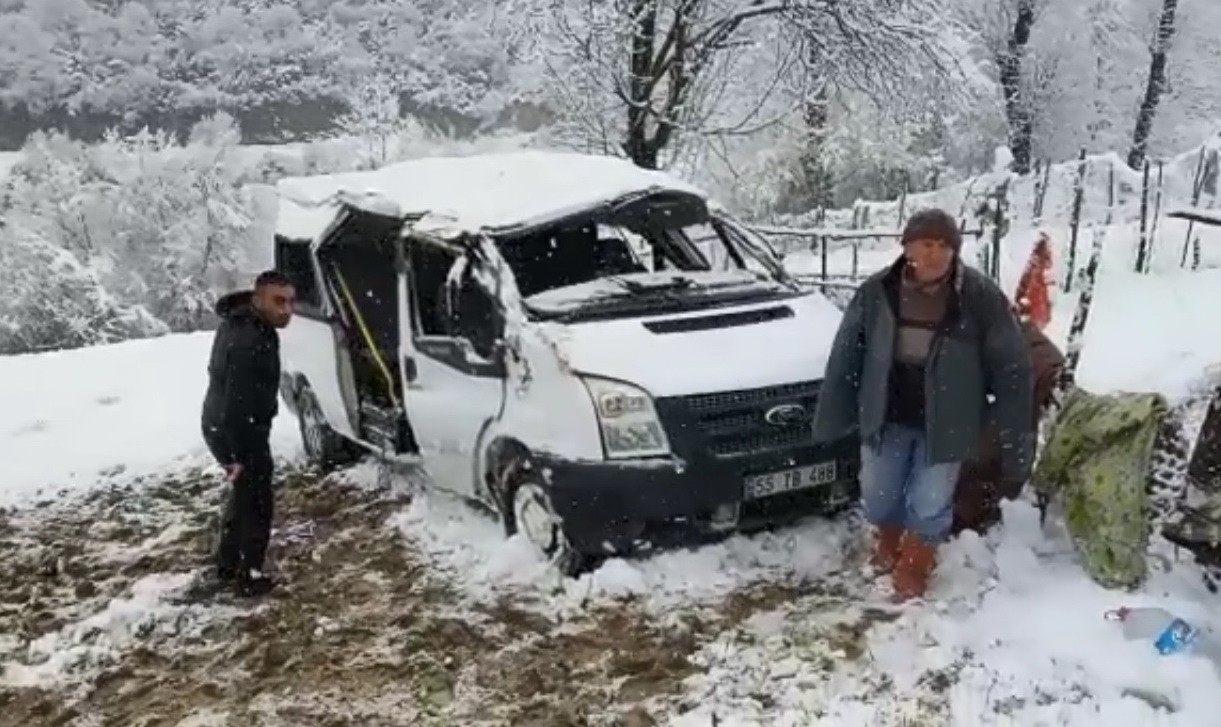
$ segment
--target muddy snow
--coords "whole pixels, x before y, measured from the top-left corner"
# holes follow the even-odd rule
[[[89,491],[8,509],[0,522],[0,725],[175,725],[179,727],[313,725],[519,725],[1078,724],[1089,715],[1111,715],[1119,723],[1200,724],[1191,718],[1216,705],[1216,677],[1194,659],[1163,660],[1109,632],[1101,612],[1122,602],[1178,600],[1172,608],[1202,618],[1209,601],[1188,565],[1168,563],[1145,594],[1122,596],[1095,587],[1081,576],[1062,533],[1040,530],[1033,509],[1019,502],[1007,509],[1005,526],[987,539],[966,535],[948,546],[929,604],[895,609],[860,569],[865,543],[855,515],[833,522],[815,519],[789,528],[634,560],[612,560],[578,579],[562,580],[515,541],[505,541],[494,518],[420,486],[411,471],[384,476],[371,463],[324,477],[282,461],[270,564],[284,588],[261,600],[186,597],[191,576],[207,564],[223,485],[214,467],[104,483]]]
[[[652,724],[666,709],[682,710],[685,680],[702,670],[696,655],[716,634],[806,590],[803,586],[756,583],[662,614],[638,592],[567,600],[544,580],[507,586],[462,580],[453,571],[474,562],[444,558],[442,543],[495,558],[496,553],[465,537],[498,526],[440,495],[415,494],[403,476],[380,482],[369,466],[325,478],[288,466],[279,485],[271,570],[284,580],[284,589],[260,601],[225,596],[203,600],[185,598],[192,572],[206,565],[223,487],[214,470],[197,470],[110,484],[77,496],[6,511],[0,531],[0,664],[0,721],[7,725],[84,725],[511,724],[515,725]],[[598,578],[616,579],[612,566],[567,586],[569,596]],[[452,519],[435,518],[436,528],[417,518],[448,509]]]
[[[558,623],[518,608],[509,600],[467,605],[446,579],[432,575],[425,558],[394,522],[410,503],[404,494],[349,476],[320,477],[290,468],[280,485],[271,567],[285,581],[283,590],[259,602],[223,597],[195,602],[183,599],[193,569],[206,565],[221,485],[215,475],[199,471],[104,487],[80,497],[6,513],[0,544],[0,630],[3,634],[0,719],[4,724],[251,725],[330,724],[579,724],[670,692],[694,669],[686,659],[697,645],[695,630],[661,629],[635,608],[593,608],[581,617]]]

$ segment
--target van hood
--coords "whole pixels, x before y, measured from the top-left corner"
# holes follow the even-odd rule
[[[813,293],[784,300],[676,314],[563,325],[552,323],[538,324],[561,358],[574,373],[615,379],[639,386],[655,397],[662,397],[735,390],[821,379],[843,313],[823,295]]]

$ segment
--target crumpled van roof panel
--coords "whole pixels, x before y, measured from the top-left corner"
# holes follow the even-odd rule
[[[453,157],[431,157],[395,163],[375,170],[282,179],[277,186],[281,203],[278,232],[293,239],[313,238],[322,233],[342,203],[377,213],[401,215],[424,215],[413,227],[422,231],[446,237],[487,228],[509,227],[556,219],[618,197],[655,188],[706,196],[703,191],[667,173],[642,169],[621,158],[556,151],[526,150]]]

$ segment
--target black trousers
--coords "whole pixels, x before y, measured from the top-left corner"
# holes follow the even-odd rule
[[[267,436],[263,436],[259,442],[244,442],[237,459],[242,468],[236,480],[227,485],[221,513],[215,556],[215,563],[219,574],[223,576],[248,575],[251,570],[262,571],[269,541],[274,511],[274,493],[272,485],[274,465]],[[205,439],[209,441],[209,447],[215,450],[209,432],[205,430]]]

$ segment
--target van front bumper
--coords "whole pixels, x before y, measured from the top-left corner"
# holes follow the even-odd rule
[[[672,458],[613,461],[574,461],[551,457],[536,457],[536,463],[550,486],[552,501],[572,546],[578,551],[591,554],[626,553],[692,534],[716,534],[737,530],[750,530],[796,520],[804,516],[835,513],[858,499],[859,446],[855,438],[827,445],[812,444],[746,455],[731,459],[702,458],[694,463]],[[790,470],[834,461],[836,470],[834,479],[811,487],[755,498],[747,497],[746,481],[749,476]]]

